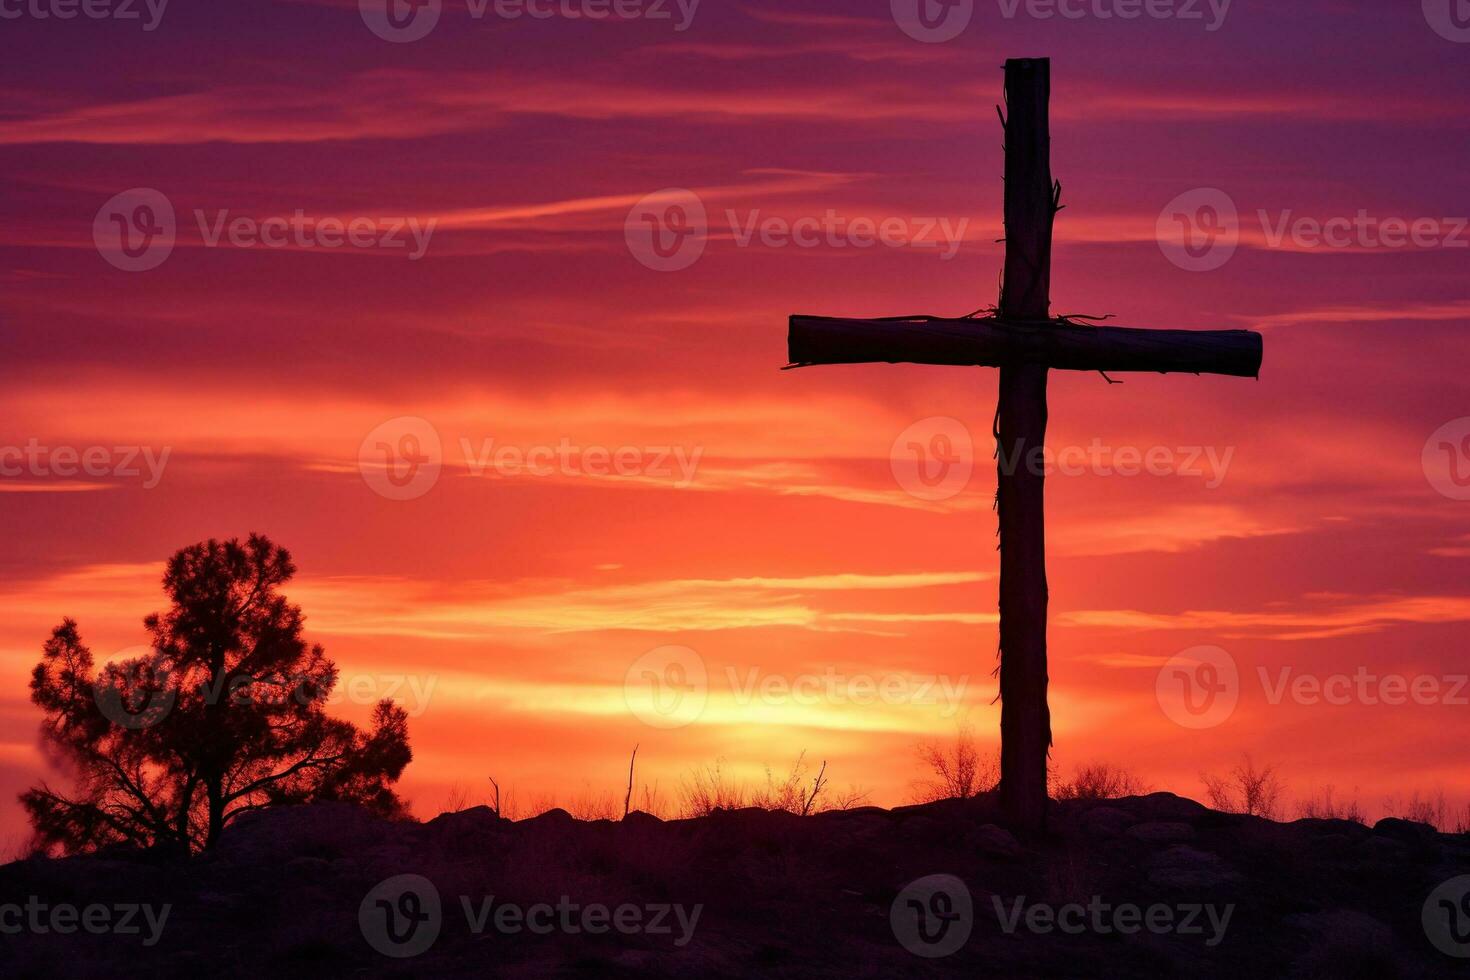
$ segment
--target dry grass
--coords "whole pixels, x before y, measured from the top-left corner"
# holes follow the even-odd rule
[[[1218,810],[1257,816],[1274,820],[1279,818],[1282,807],[1284,788],[1273,764],[1257,768],[1250,755],[1246,753],[1241,763],[1224,776],[1200,774],[1213,807]]]
[[[924,739],[917,745],[917,754],[920,762],[930,775],[911,784],[910,793],[913,801],[919,803],[948,799],[967,799],[994,788],[999,780],[998,758],[981,752],[972,727],[961,726],[952,740]]]
[[[1099,762],[1081,766],[1076,769],[1071,780],[1055,782],[1051,795],[1058,800],[1101,800],[1143,795],[1151,791],[1150,787],[1128,769],[1107,763]]]
[[[694,770],[679,785],[679,814],[686,818],[710,815],[714,810],[753,807],[802,814],[849,808],[865,804],[869,792],[854,786],[840,794],[832,794],[823,768],[812,772],[803,751],[784,775],[778,775],[769,765],[765,769],[765,783],[752,787],[736,782],[725,773],[723,760]]]
[[[1306,798],[1298,802],[1297,809],[1298,817],[1306,819],[1328,819],[1347,820],[1366,825],[1366,817],[1356,797],[1356,791],[1352,799],[1342,799],[1337,797],[1335,787],[1330,784],[1320,791],[1314,791]]]

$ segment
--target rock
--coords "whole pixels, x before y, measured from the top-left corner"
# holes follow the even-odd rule
[[[325,859],[316,857],[304,856],[293,858],[287,862],[285,866],[288,871],[305,874],[323,875],[330,871],[333,863]]]
[[[1008,831],[994,824],[986,824],[975,829],[966,839],[967,846],[986,857],[1002,860],[1011,860],[1020,856],[1021,848],[1015,837]]]
[[[1181,843],[1195,838],[1195,830],[1188,823],[1154,821],[1137,824],[1127,830],[1127,836],[1149,843]]]
[[[899,832],[902,837],[909,840],[937,841],[942,839],[946,831],[944,823],[933,817],[921,814],[908,817],[899,824]]]
[[[328,803],[311,805],[271,807],[243,815],[225,828],[212,856],[217,861],[258,866],[282,865],[293,858],[303,856],[331,859],[362,852],[385,838],[400,839],[411,845],[421,829],[418,824],[403,822],[391,822],[350,804]]]
[[[1096,839],[1111,839],[1119,836],[1137,822],[1137,818],[1127,811],[1112,806],[1097,806],[1085,812],[1080,819],[1080,827],[1086,836]]]
[[[516,823],[516,827],[523,830],[538,831],[552,829],[560,830],[569,829],[575,826],[577,822],[568,811],[561,808],[554,808]]]
[[[1157,855],[1149,862],[1150,872],[1147,880],[1162,887],[1183,890],[1211,889],[1240,880],[1240,875],[1231,870],[1219,856],[1185,845],[1176,845]]]
[[[1379,836],[1370,836],[1359,843],[1356,850],[1360,860],[1395,865],[1401,864],[1408,856],[1410,848],[1401,841],[1389,837]]]
[[[1304,931],[1308,935],[1304,950],[1294,962],[1297,974],[1305,976],[1389,976],[1391,972],[1375,970],[1374,963],[1380,963],[1386,968],[1392,958],[1393,932],[1390,926],[1375,917],[1356,910],[1339,909],[1330,911],[1289,916],[1286,923]]]
[[[1389,817],[1382,819],[1372,827],[1372,833],[1400,841],[1411,846],[1421,846],[1435,842],[1438,835],[1436,829],[1430,824]]]
[[[1194,801],[1166,792],[1160,792],[1130,800],[1133,811],[1147,821],[1192,822],[1209,812],[1204,806]]]
[[[657,827],[661,826],[665,823],[659,818],[644,811],[632,810],[620,821],[620,826],[626,829],[637,829]]]

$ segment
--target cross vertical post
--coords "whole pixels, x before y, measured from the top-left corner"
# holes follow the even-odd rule
[[[903,363],[1000,368],[1000,383],[995,422],[998,462],[997,508],[1000,540],[1000,614],[1001,780],[998,793],[1007,821],[1018,831],[1044,829],[1047,813],[1047,761],[1051,744],[1046,638],[1049,593],[1045,574],[1044,483],[1040,462],[1046,433],[1049,370],[1207,374],[1257,379],[1265,353],[1261,334],[1245,330],[1196,331],[1092,326],[1050,316],[1049,286],[1053,223],[1060,196],[1049,171],[1049,59],[1015,59],[1006,61],[1005,259],[1002,292],[995,315],[955,317],[909,316],[863,319],[794,315],[789,319],[788,358],[790,367],[869,363]]]
[[[1047,760],[1051,743],[1046,642],[1048,591],[1045,567],[1044,478],[1040,468],[1027,465],[1027,457],[1044,445],[1048,417],[1046,397],[1049,367],[1044,363],[1020,363],[1001,366],[995,427],[998,465],[997,508],[1000,544],[1000,639],[1001,761],[1000,802],[1013,826],[1037,831],[1044,826],[1047,806]],[[1015,59],[1006,61],[1005,188],[1004,192],[1005,262],[998,316],[1011,321],[1048,322],[1052,228],[1056,204],[1049,162],[1049,59]]]

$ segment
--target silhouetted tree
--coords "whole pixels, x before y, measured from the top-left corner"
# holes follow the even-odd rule
[[[387,816],[403,816],[406,807],[391,787],[411,759],[405,712],[386,699],[376,705],[370,732],[326,715],[323,707],[337,680],[337,668],[320,647],[302,640],[303,612],[276,591],[296,573],[289,553],[259,534],[244,542],[211,540],[178,551],[168,562],[162,583],[171,605],[143,621],[152,638],[150,651],[139,658],[106,664],[99,672],[72,619],[55,628],[31,677],[32,701],[47,713],[41,729],[43,749],[74,780],[74,791],[64,795],[44,783],[21,795],[41,848],[75,853],[118,842],[193,851],[213,845],[224,827],[241,814],[274,805],[332,800],[355,802]]]

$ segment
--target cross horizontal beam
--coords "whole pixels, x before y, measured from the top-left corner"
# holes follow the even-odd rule
[[[941,318],[857,319],[797,315],[790,318],[788,353],[792,366],[807,366],[880,362],[999,367],[1034,363],[1060,370],[1210,374],[1258,378],[1263,356],[1262,335],[1248,330],[1205,331],[1161,330],[1076,325],[1063,320],[1026,322],[992,318]]]

